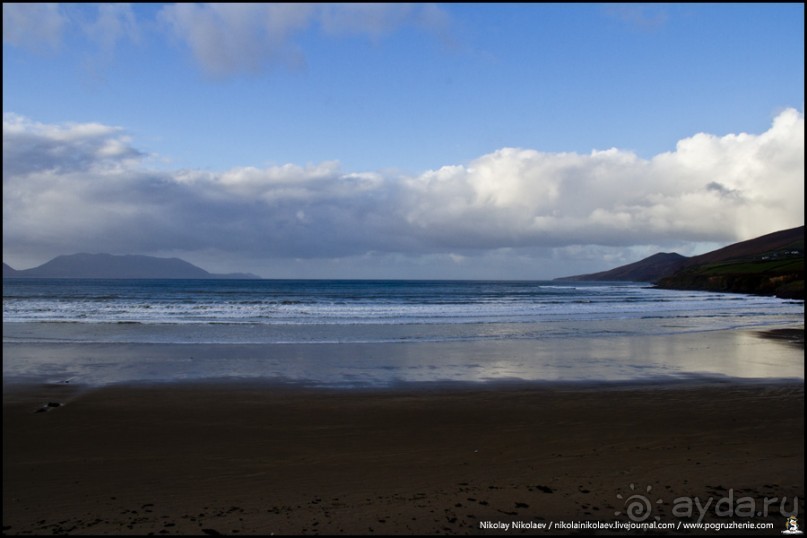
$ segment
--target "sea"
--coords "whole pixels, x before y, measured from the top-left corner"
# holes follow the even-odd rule
[[[215,379],[255,379],[333,388],[383,388],[409,384],[521,382],[583,383],[670,382],[695,379],[803,379],[803,350],[759,337],[758,333],[772,328],[804,326],[804,302],[749,295],[656,289],[648,283],[617,282],[361,280],[123,280],[7,278],[3,280],[3,383],[19,380],[90,384]]]

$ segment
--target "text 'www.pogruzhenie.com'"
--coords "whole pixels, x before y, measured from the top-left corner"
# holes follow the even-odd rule
[[[747,530],[769,530],[774,528],[774,524],[769,522],[723,522],[715,523],[693,522],[661,522],[657,521],[649,522],[631,522],[615,521],[611,522],[589,521],[550,521],[546,522],[524,521],[479,521],[479,528],[484,530],[511,531],[529,530],[564,531],[609,530],[637,531],[660,530],[699,530],[716,531]]]

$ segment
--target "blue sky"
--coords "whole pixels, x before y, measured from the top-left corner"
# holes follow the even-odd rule
[[[4,5],[3,88],[4,126],[4,261],[20,269],[77,251],[176,255],[214,271],[250,271],[269,277],[545,278],[606,269],[665,249],[688,254],[803,223],[804,4],[325,4]]]

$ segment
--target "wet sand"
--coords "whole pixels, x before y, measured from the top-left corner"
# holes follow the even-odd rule
[[[757,334],[764,338],[786,342],[796,347],[804,348],[805,341],[803,328],[781,328],[779,329],[773,329],[765,331],[761,331]]]
[[[332,390],[243,382],[197,382],[167,384],[112,386],[90,390],[60,384],[7,387],[3,394],[3,526],[5,534],[437,534],[548,533],[533,529],[484,529],[485,522],[532,525],[574,521],[629,522],[627,498],[640,493],[652,501],[652,517],[662,522],[697,521],[699,512],[683,518],[674,499],[698,497],[702,504],[714,499],[703,521],[769,521],[784,529],[779,502],[768,507],[768,517],[717,517],[713,505],[720,499],[752,498],[761,511],[765,498],[787,498],[786,511],[793,511],[792,497],[799,497],[799,514],[804,514],[804,386],[802,382],[600,387],[569,385],[444,386],[414,390]]]

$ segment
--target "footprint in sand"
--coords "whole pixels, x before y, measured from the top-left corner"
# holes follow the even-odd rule
[[[47,403],[43,405],[33,412],[36,413],[40,413],[47,412],[53,409],[53,408],[57,408],[63,406],[64,404],[60,402],[47,402]]]

